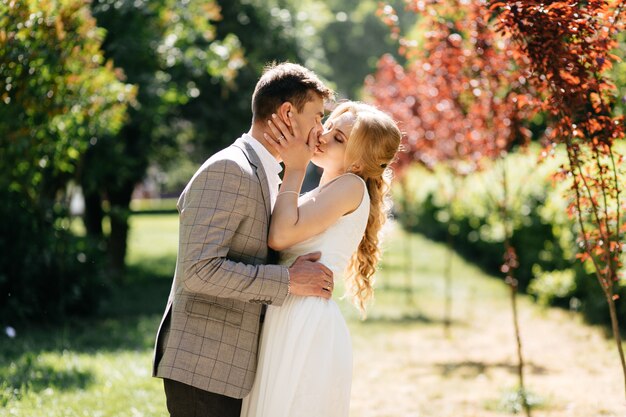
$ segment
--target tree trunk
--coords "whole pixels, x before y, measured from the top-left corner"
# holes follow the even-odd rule
[[[87,192],[85,187],[83,187],[83,191],[85,202],[85,211],[83,219],[88,236],[98,239],[103,239],[103,232],[102,223],[104,216],[104,212],[102,208],[102,199],[99,192]]]
[[[616,312],[615,300],[613,298],[612,294],[606,292],[607,300],[609,308],[612,327],[614,338],[616,342],[621,363],[623,373],[624,377],[624,382],[625,396],[626,394],[626,361],[624,355],[617,313]]]
[[[453,219],[452,210],[458,195],[459,186],[457,178],[453,175],[452,186],[452,193],[448,201],[449,218],[448,219],[446,231],[446,255],[444,259],[444,314],[444,318],[443,322],[444,326],[444,333],[446,337],[450,337],[450,328],[452,320],[452,306],[453,302],[452,289],[452,263],[454,255],[454,237],[451,230],[453,226]],[[444,189],[443,184],[442,185],[442,189]]]
[[[134,187],[134,184],[126,183],[119,188],[108,192],[111,208],[110,213],[111,233],[108,240],[107,250],[110,264],[111,271],[114,277],[114,281],[121,282],[123,278],[123,274],[125,270],[125,259],[127,248],[127,241],[129,229],[129,225],[130,209],[129,205]]]
[[[506,278],[510,288],[511,301],[514,329],[516,340],[518,363],[517,371],[519,380],[521,400],[527,417],[531,417],[531,411],[526,392],[524,378],[524,370],[525,364],[523,356],[523,351],[517,307],[517,280],[510,276]]]
[[[412,228],[413,224],[409,213],[410,209],[409,198],[409,188],[406,182],[406,177],[402,177],[400,183],[403,196],[403,202],[402,202],[405,219],[405,229],[406,231],[404,240],[405,244],[404,246],[405,252],[405,290],[407,305],[410,309],[414,307],[413,285],[412,281],[413,267],[413,260],[412,262],[413,254],[411,248],[412,232],[413,232]]]
[[[452,320],[452,263],[454,252],[454,246],[453,237],[450,231],[450,223],[448,223],[447,239],[446,246],[446,253],[444,271],[444,291],[445,295],[444,306],[444,333],[446,337],[450,338],[450,328]]]
[[[515,269],[519,266],[515,249],[511,244],[514,232],[511,216],[509,209],[509,186],[506,167],[506,162],[502,159],[502,178],[503,196],[500,202],[500,213],[504,228],[504,246],[505,250],[504,263],[501,271],[505,273],[505,282],[509,285],[510,289],[514,331],[515,332],[518,363],[517,369],[520,389],[519,390],[523,407],[527,417],[531,417],[531,408],[528,402],[527,393],[524,380],[524,370],[525,364],[523,354],[523,348],[517,306],[518,281],[514,276]]]

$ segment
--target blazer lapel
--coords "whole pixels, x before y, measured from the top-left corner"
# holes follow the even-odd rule
[[[258,156],[252,147],[240,138],[235,141],[233,145],[241,149],[251,164],[255,169],[256,174],[260,181],[267,214],[269,224],[269,217],[271,214],[271,206],[269,189],[269,185],[265,171],[261,162]]]

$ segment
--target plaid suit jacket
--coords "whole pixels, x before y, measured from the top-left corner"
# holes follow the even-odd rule
[[[289,277],[287,267],[267,264],[268,252],[267,239],[270,215],[270,196],[266,175],[259,159],[253,149],[239,138],[234,144],[210,157],[194,175],[179,198],[177,205],[180,217],[179,244],[176,268],[168,303],[157,334],[153,376],[175,380],[207,391],[242,399],[251,389],[256,372],[261,313],[263,304],[281,305],[287,295]]]

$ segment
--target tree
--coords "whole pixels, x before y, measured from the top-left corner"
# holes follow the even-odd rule
[[[103,47],[107,57],[124,70],[126,81],[136,86],[138,91],[135,105],[129,111],[129,118],[118,134],[100,137],[90,148],[81,174],[81,182],[86,202],[85,224],[90,236],[106,243],[110,267],[119,282],[124,268],[128,230],[129,205],[135,185],[142,180],[150,163],[155,160],[165,160],[177,156],[180,139],[193,136],[195,120],[190,121],[183,113],[184,106],[200,97],[206,97],[202,87],[203,83],[213,83],[223,87],[233,81],[238,71],[245,63],[237,37],[228,33],[218,38],[214,22],[221,18],[219,5],[214,1],[161,0],[148,2],[101,0],[92,2],[92,11],[100,26],[106,29],[107,33]],[[109,204],[110,232],[106,238],[101,224],[104,216],[104,200]],[[208,96],[209,100],[216,106],[220,96]]]
[[[376,16],[377,2],[365,2],[356,0],[330,2],[329,7],[334,17],[320,33],[321,40],[327,61],[333,73],[328,77],[336,82],[340,93],[345,96],[352,99],[361,97],[361,90],[365,77],[375,71],[378,58],[384,54],[390,54],[397,60],[404,62],[404,56],[398,53],[395,42],[390,36],[390,29]],[[415,15],[411,13],[403,13],[400,8],[400,17],[397,23],[399,27],[407,28],[414,24]],[[395,5],[400,6],[403,2],[395,1]]]
[[[378,73],[367,81],[368,90],[378,105],[391,111],[395,118],[401,122],[407,134],[405,146],[409,152],[399,160],[405,165],[415,161],[428,167],[441,166],[457,177],[462,178],[481,168],[484,164],[502,159],[513,147],[528,142],[530,133],[522,121],[527,118],[531,96],[521,68],[512,58],[512,46],[494,30],[491,14],[482,1],[450,1],[446,2],[434,1],[407,2],[407,7],[420,15],[419,25],[425,39],[419,45],[405,37],[400,40],[401,49],[408,61],[406,69],[386,57],[382,58]],[[504,260],[501,270],[510,289],[518,361],[519,395],[527,416],[530,412],[524,381],[524,361],[517,307],[518,282],[514,273],[517,266],[517,254],[512,242],[514,228],[507,174],[503,164],[501,188],[494,192],[494,204],[498,209],[504,232]],[[446,317],[443,323],[449,323],[450,297],[450,266],[446,270]],[[386,6],[380,11],[386,22],[395,27],[397,20],[394,9]],[[453,204],[456,193],[453,189],[448,206]],[[449,252],[452,245],[449,225]]]
[[[302,61],[295,38],[293,10],[286,8],[282,8],[270,1],[219,1],[221,19],[215,23],[216,39],[223,39],[231,34],[237,38],[245,64],[238,69],[236,74],[225,86],[208,77],[198,78],[196,82],[201,93],[199,97],[187,103],[181,110],[181,116],[193,123],[194,128],[193,143],[185,142],[185,156],[190,158],[196,163],[201,163],[212,153],[230,144],[243,133],[249,129],[252,117],[251,108],[251,99],[257,81],[266,65],[271,62],[291,61],[298,62]]]
[[[403,60],[396,47],[393,40],[389,38],[389,30],[375,15],[378,2],[374,0],[273,0],[266,1],[254,0],[245,3],[260,9],[270,10],[275,24],[282,25],[284,31],[294,43],[297,58],[300,63],[313,70],[337,90],[339,96],[359,100],[364,77],[375,70],[378,58],[385,53],[390,53],[398,59]],[[415,17],[414,13],[401,13],[400,22],[401,27],[409,27],[414,23]],[[401,6],[403,0],[392,0],[393,5]]]
[[[579,227],[579,259],[591,265],[608,304],[612,328],[620,359],[626,388],[626,361],[623,352],[616,306],[626,228],[623,213],[625,206],[621,197],[623,180],[621,168],[623,156],[616,147],[625,139],[624,115],[616,115],[616,88],[610,77],[610,71],[618,57],[613,54],[619,32],[624,30],[626,22],[626,2],[590,0],[586,2],[569,1],[545,3],[537,1],[518,2],[514,1],[492,2],[491,10],[496,11],[500,20],[498,30],[512,39],[517,46],[515,57],[529,65],[528,79],[544,96],[543,106],[552,118],[552,132],[547,138],[548,146],[565,145],[569,165],[564,165],[556,175],[556,179],[571,182],[568,213],[577,220]]]
[[[121,75],[104,59],[100,48],[103,36],[82,0],[67,0],[61,2],[41,1],[0,2],[0,87],[2,103],[0,109],[0,191],[2,222],[0,237],[0,249],[3,254],[0,263],[0,306],[5,319],[33,318],[48,314],[50,319],[72,310],[93,308],[100,281],[93,267],[97,259],[85,241],[76,238],[70,233],[67,187],[75,178],[89,144],[102,135],[116,133],[124,121],[127,104],[133,100],[135,89],[120,81]]]

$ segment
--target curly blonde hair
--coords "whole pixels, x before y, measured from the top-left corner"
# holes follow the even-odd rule
[[[341,104],[330,115],[329,120],[349,111],[355,116],[355,122],[347,142],[345,165],[348,171],[358,175],[365,181],[370,199],[369,217],[364,235],[348,266],[346,277],[347,291],[356,307],[365,315],[366,304],[373,297],[373,276],[381,256],[380,233],[391,209],[390,188],[392,172],[388,166],[393,160],[400,145],[402,134],[395,122],[390,116],[375,107],[359,102],[348,101]]]

